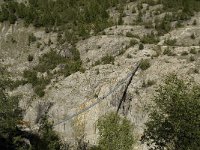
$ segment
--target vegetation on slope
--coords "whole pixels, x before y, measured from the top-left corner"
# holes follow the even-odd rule
[[[143,141],[147,142],[151,146],[156,150],[157,149],[162,150],[166,149],[177,150],[185,150],[187,149],[198,150],[200,146],[200,132],[199,128],[200,124],[200,86],[193,83],[188,83],[183,80],[179,79],[176,75],[171,75],[166,78],[164,85],[158,86],[157,93],[154,98],[155,105],[151,111],[149,120],[146,124],[146,129],[144,133]]]
[[[27,82],[32,84],[33,87],[35,92],[38,96],[43,97],[45,93],[44,90],[46,87],[46,85],[48,85],[53,77],[54,74],[57,73],[61,75],[68,76],[78,71],[83,70],[81,66],[82,63],[80,59],[79,53],[76,49],[72,49],[71,51],[73,55],[73,57],[71,58],[66,58],[58,54],[57,53],[57,52],[52,50],[39,58],[39,64],[32,69],[26,70],[24,72],[24,77],[27,81]],[[46,77],[40,76],[42,77],[38,77],[38,72],[43,73],[47,72],[47,76]],[[54,69],[60,65],[63,66],[56,72],[50,72]]]
[[[29,126],[28,122],[24,122],[23,119],[23,111],[19,106],[20,97],[18,96],[11,96],[6,92],[8,88],[12,89],[13,85],[13,81],[11,80],[7,77],[2,74],[7,72],[4,69],[0,68],[1,72],[0,77],[0,145],[1,149],[8,150],[28,150],[26,149],[33,150],[57,150],[61,149],[62,144],[57,134],[53,131],[52,124],[47,121],[45,117],[41,120],[39,134],[36,134],[29,132],[23,130],[23,126],[29,127],[27,126]]]
[[[112,23],[108,21],[109,15],[107,9],[111,7],[117,6],[118,4],[122,5],[125,0],[100,0],[102,1],[96,0],[55,0],[57,1],[51,0],[28,0],[28,4],[20,3],[13,1],[8,0],[1,6],[0,17],[0,22],[8,21],[12,24],[19,19],[23,19],[26,25],[32,24],[36,27],[45,27],[47,31],[53,30],[58,31],[64,31],[67,39],[70,40],[74,39],[75,41],[79,36],[85,37],[89,35],[92,29],[96,33],[107,27]]]
[[[130,121],[125,118],[120,117],[118,114],[114,113],[109,113],[104,116],[100,118],[99,118],[97,126],[99,130],[99,150],[131,150],[133,145],[135,142],[135,140],[133,136],[133,126]]]

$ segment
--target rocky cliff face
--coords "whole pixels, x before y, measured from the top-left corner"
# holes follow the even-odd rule
[[[148,108],[155,90],[156,85],[162,82],[163,77],[171,73],[176,73],[184,78],[188,78],[200,84],[200,77],[198,72],[200,68],[200,49],[199,44],[200,24],[192,25],[194,19],[199,20],[199,14],[197,14],[189,21],[184,22],[184,26],[178,29],[173,30],[163,36],[160,36],[160,42],[157,44],[144,44],[144,49],[139,49],[139,44],[131,44],[132,40],[139,42],[143,36],[156,30],[144,28],[144,25],[132,25],[128,24],[127,17],[123,18],[128,25],[115,26],[105,29],[103,33],[78,42],[75,47],[79,50],[83,66],[87,70],[84,72],[77,72],[67,77],[61,76],[57,76],[52,79],[50,84],[45,89],[45,96],[41,98],[35,95],[30,84],[22,85],[13,91],[9,91],[11,95],[21,94],[22,98],[20,105],[25,111],[24,120],[30,122],[30,130],[37,130],[37,125],[42,115],[47,114],[54,123],[55,130],[62,136],[64,140],[73,142],[78,138],[83,138],[93,144],[97,143],[98,133],[96,127],[96,123],[99,117],[110,111],[117,111],[120,101],[126,86],[130,78],[130,74],[141,60],[148,59],[150,63],[150,67],[146,70],[139,69],[134,76],[131,83],[128,87],[126,98],[123,102],[119,112],[122,115],[127,116],[135,126],[134,135],[140,140],[144,127],[144,123],[148,118]],[[4,23],[0,25],[0,64],[6,67],[11,73],[13,79],[21,78],[23,70],[31,68],[37,64],[39,56],[53,49],[62,52],[66,49],[60,49],[56,41],[57,33],[46,33],[41,29],[36,29],[32,27],[24,28],[21,23],[10,25]],[[107,64],[95,63],[108,55],[115,57],[113,63]],[[32,32],[39,40],[40,49],[37,43],[28,45],[28,37]],[[176,44],[172,45],[166,44],[166,39],[176,39]],[[134,149],[146,149],[145,146],[138,142]],[[28,62],[27,58],[29,54],[34,56],[33,62]],[[48,45],[49,38],[53,44]],[[128,7],[135,6],[132,2]],[[190,38],[193,33],[196,38]],[[130,37],[127,33],[135,36]]]

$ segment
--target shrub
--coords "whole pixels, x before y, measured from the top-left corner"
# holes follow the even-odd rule
[[[45,94],[44,90],[45,86],[38,85],[38,87],[37,85],[34,89],[34,91],[39,97],[43,97]]]
[[[194,27],[196,24],[197,26],[197,22],[196,18],[193,22]]]
[[[144,46],[141,42],[139,45],[139,50],[143,50],[144,48]]]
[[[127,32],[126,35],[128,37],[134,37],[134,36],[131,32]]]
[[[197,52],[195,48],[192,48],[190,51],[191,54],[197,54]]]
[[[115,58],[112,56],[107,55],[103,57],[102,56],[101,63],[104,64],[111,64],[112,63],[113,65]]]
[[[128,53],[127,58],[133,58],[133,56],[129,54]]]
[[[67,76],[68,76],[78,71],[82,71],[84,69],[81,67],[82,63],[80,59],[80,55],[78,51],[75,49],[71,49],[70,51],[72,55],[72,58],[66,58],[60,55],[55,51],[51,50],[51,51],[45,54],[39,58],[39,64],[32,69],[24,71],[24,78],[26,78],[27,82],[32,84],[33,87],[36,94],[41,97],[44,96],[44,90],[46,87],[50,82],[52,78],[53,74],[49,73],[47,77],[45,78],[42,77],[40,78],[37,77],[37,73],[40,72],[42,73],[47,72],[55,68],[60,64],[62,64],[64,67],[60,69],[57,73]]]
[[[199,73],[199,69],[195,68],[194,71],[194,73],[198,74]]]
[[[27,58],[29,62],[33,61],[34,58],[33,55],[28,55],[28,58]]]
[[[188,59],[192,62],[196,60],[195,59],[194,56],[190,56],[190,59]]]
[[[143,60],[142,60],[140,64],[140,69],[145,70],[147,70],[151,65],[150,66],[150,61],[147,59]]]
[[[145,22],[144,24],[145,28],[150,29],[154,27],[152,21],[148,21],[150,22]]]
[[[189,55],[188,54],[188,52],[186,51],[184,51],[180,54],[183,56]]]
[[[36,38],[34,34],[32,33],[33,34],[29,35],[28,39],[29,43],[30,44],[36,41]]]
[[[167,39],[167,41],[166,39],[164,43],[167,45],[172,46],[174,46],[176,43],[176,39]]]
[[[78,0],[73,2],[64,0],[53,1],[51,0],[47,1],[41,0],[27,0],[28,5],[23,3],[16,1],[18,2],[7,0],[1,4],[0,9],[0,21],[8,21],[11,23],[15,23],[16,20],[20,19],[24,20],[25,27],[32,23],[36,27],[44,27],[47,33],[53,30],[58,29],[63,31],[63,32],[70,29],[71,35],[66,34],[66,38],[68,42],[73,43],[77,41],[77,39],[81,39],[86,37],[90,34],[91,30],[95,32],[93,33],[95,34],[114,24],[109,21],[109,15],[107,11],[110,7],[114,7],[117,6],[123,8],[123,0],[105,1],[93,0],[95,1],[87,0],[86,1]],[[122,19],[120,16],[119,24],[124,24]]]
[[[158,32],[159,35],[163,35],[167,33],[171,30],[171,21],[172,21],[169,15],[167,15],[161,20],[155,20],[155,28]]]
[[[176,55],[170,50],[172,49],[166,48],[163,53],[165,55],[172,56]]]
[[[171,51],[169,48],[166,48],[163,53],[165,55],[167,55],[172,52]]]
[[[99,132],[99,148],[103,150],[132,150],[132,147],[135,142],[135,140],[133,136],[133,126],[130,121],[125,118],[120,117],[120,116],[115,113],[109,113],[100,118],[99,119],[97,125]]]
[[[196,38],[194,33],[193,34],[192,33],[190,37],[192,38],[190,39],[195,39]]]
[[[157,36],[158,35],[156,35],[153,33],[149,34],[148,34],[142,37],[141,42],[145,44],[154,44],[159,42],[159,40]]]
[[[130,41],[130,46],[133,46],[137,44],[139,42],[137,40],[133,39]]]
[[[150,87],[154,85],[156,82],[153,80],[148,80],[147,82],[143,81],[142,86],[144,88]]]
[[[153,101],[155,105],[151,107],[150,112],[149,119],[146,124],[146,128],[142,137],[142,141],[146,142],[149,146],[153,146],[155,150],[156,149],[177,149],[181,150],[190,149],[196,150],[199,149],[200,141],[199,127],[200,125],[200,100],[199,96],[200,90],[200,86],[195,84],[196,83],[187,82],[179,78],[175,75],[170,75],[165,79],[164,84],[160,85],[157,89]]]
[[[132,9],[132,13],[136,13],[136,10],[134,6]]]
[[[124,22],[123,19],[122,15],[120,15],[118,21],[118,25],[123,25]]]

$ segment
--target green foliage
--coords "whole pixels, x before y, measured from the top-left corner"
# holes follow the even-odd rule
[[[194,56],[190,56],[189,60],[192,62],[195,61],[195,57]]]
[[[118,25],[123,25],[123,23],[124,23],[122,14],[120,14],[118,21]]]
[[[200,132],[199,128],[200,124],[200,96],[199,98],[200,90],[200,86],[190,82],[190,83],[184,81],[184,80],[180,79],[175,75],[169,75],[165,80],[164,84],[159,86],[156,91],[157,93],[153,99],[154,105],[151,110],[148,122],[146,123],[146,127],[143,138],[143,141],[147,142],[153,149],[158,150],[156,149],[162,150],[166,149],[177,150],[184,150],[188,149],[197,150],[199,149],[200,141]]]
[[[196,37],[194,33],[193,34],[192,33],[190,37],[192,37],[190,38],[194,40]]]
[[[144,22],[144,25],[146,29],[149,29],[154,28],[152,21],[147,21],[149,22]]]
[[[18,107],[18,103],[19,101],[18,97],[9,97],[1,87],[0,90],[0,122],[0,134],[4,134],[5,130],[6,131],[8,132],[10,129],[10,132],[17,129],[17,125],[18,121],[22,119],[21,113],[21,109]]]
[[[137,40],[133,39],[131,39],[130,44],[129,46],[133,46],[137,44],[139,42]]]
[[[151,65],[150,66],[150,61],[147,59],[143,60],[142,60],[140,64],[140,69],[145,70],[147,70]]]
[[[71,74],[82,70],[81,65],[82,63],[80,59],[80,55],[78,51],[74,48],[73,47],[70,51],[72,55],[72,58],[66,58],[60,55],[55,51],[51,50],[50,52],[46,53],[42,56],[39,59],[39,64],[32,69],[24,71],[24,77],[27,81],[27,82],[32,84],[33,87],[35,92],[38,96],[43,97],[45,93],[44,91],[46,87],[50,82],[53,76],[53,74],[51,73],[49,73],[49,71],[54,69],[55,68],[60,64],[64,66],[64,67],[59,70],[58,73],[67,76],[71,75]],[[38,72],[44,73],[46,72],[48,73],[47,77],[39,77],[37,76]]]
[[[181,56],[185,56],[189,54],[188,53],[187,51],[183,51],[181,54]]]
[[[47,78],[39,77],[41,78],[37,77],[37,71],[33,70],[25,70],[23,75],[24,77],[25,79],[26,77],[27,82],[32,84],[34,91],[38,96],[43,97],[45,93],[44,92],[45,87],[46,89],[46,84],[47,86],[50,82],[50,79],[52,78],[48,77]]]
[[[56,66],[57,68],[57,65],[64,63],[68,60],[67,59],[56,53],[58,52],[51,50],[50,52],[46,53],[41,57],[39,59],[39,63],[34,69],[38,71],[38,72],[42,72],[43,73],[47,71],[47,70],[51,70],[55,68]]]
[[[118,115],[114,113],[110,113],[100,118],[97,125],[99,132],[99,148],[102,150],[131,150],[134,143],[133,130],[133,126],[130,122],[130,121],[125,118],[122,118]]]
[[[36,27],[45,27],[47,33],[56,27],[62,28],[62,32],[66,31],[70,34],[66,34],[66,39],[68,39],[72,42],[76,41],[77,38],[82,37],[87,37],[92,29],[96,33],[111,25],[110,21],[108,20],[109,16],[107,10],[108,8],[117,6],[118,4],[123,5],[124,0],[114,0],[110,1],[104,0],[98,1],[100,0],[77,0],[72,2],[71,0],[28,0],[28,4],[21,3],[12,1],[7,1],[2,4],[0,14],[0,21],[4,21],[8,20],[10,23],[14,23],[18,19],[22,19],[25,21],[25,25],[33,24]],[[74,38],[70,38],[71,35]]]
[[[128,37],[135,37],[133,33],[129,32],[127,32],[126,35]]]
[[[197,52],[195,48],[192,48],[190,51],[191,54],[197,54]]]
[[[29,62],[33,61],[34,58],[33,55],[28,55],[27,61],[28,60]]]
[[[143,50],[144,48],[144,46],[141,42],[139,45],[139,50]]]
[[[30,44],[36,41],[36,38],[34,34],[32,33],[33,34],[29,35],[28,40],[29,44]]]
[[[195,19],[192,24],[192,25],[196,26],[197,24],[197,20]]]
[[[12,97],[8,96],[8,95],[3,88],[0,87],[0,141],[1,149],[19,149],[24,150],[26,149],[26,145],[23,141],[21,137],[19,135],[19,129],[18,124],[21,119],[22,121],[22,111],[19,107],[18,105],[19,99],[18,97]]]
[[[157,36],[158,35],[153,34],[155,33],[152,33],[148,34],[142,37],[141,42],[147,44],[154,44],[159,42],[159,40]]]
[[[94,65],[97,66],[95,65],[106,64],[113,64],[115,59],[113,56],[107,55],[103,57],[102,56],[101,60],[96,61]]]
[[[39,143],[38,144],[39,146],[38,147],[42,150],[61,150],[62,146],[62,143],[59,137],[56,133],[57,132],[53,131],[53,124],[49,122],[47,116],[44,116],[41,121],[39,130],[40,138],[41,139]]]
[[[176,39],[168,39],[164,41],[165,44],[170,46],[174,46],[176,43],[177,42]]]
[[[160,1],[158,0],[142,0],[143,3],[146,3],[150,5],[151,6],[153,6],[159,4]]]
[[[143,87],[145,88],[153,86],[156,82],[153,80],[147,80],[149,81],[144,82],[146,81],[143,81],[142,86]]]
[[[171,29],[171,23],[173,20],[173,16],[172,16],[168,14],[166,14],[165,17],[160,20],[160,19],[155,20],[155,25],[156,23],[155,28],[158,32],[159,35],[162,35],[169,32]]]
[[[19,149],[23,150],[27,149],[27,144],[23,142],[23,141],[20,135],[20,129],[18,126],[19,121],[23,120],[22,119],[22,110],[19,106],[18,104],[19,102],[19,97],[17,96],[9,96],[5,90],[11,87],[13,83],[9,83],[10,81],[12,82],[12,80],[4,78],[5,77],[1,76],[0,81],[0,141],[1,149]],[[2,71],[1,67],[0,70]]]
[[[133,57],[130,53],[129,55],[128,53],[127,58],[133,58]]]
[[[22,131],[22,127],[19,126],[22,121],[22,111],[19,107],[18,105],[19,101],[19,97],[10,97],[1,86],[0,89],[0,143],[1,149],[18,150],[29,150],[27,149],[36,150],[60,150],[62,145],[58,136],[53,130],[53,126],[47,122],[47,119],[43,119],[41,123],[39,132],[39,136],[30,132]],[[27,143],[27,141],[30,141],[30,144]]]
[[[173,11],[182,10],[184,14],[185,13],[189,15],[193,15],[191,14],[195,11],[199,11],[200,9],[200,1],[198,0],[162,0],[162,2],[166,10],[167,9]]]
[[[176,54],[172,52],[172,50],[168,47],[164,50],[163,54],[166,55],[171,56],[175,56]]]
[[[172,51],[168,48],[166,48],[163,53],[164,55],[168,55],[169,57],[169,55],[171,52]]]

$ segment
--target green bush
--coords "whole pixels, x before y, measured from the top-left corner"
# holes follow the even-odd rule
[[[53,74],[49,73],[47,77],[43,78],[43,77],[38,78],[37,75],[38,72],[44,73],[47,72],[47,73],[55,68],[59,65],[62,64],[64,67],[59,70],[58,73],[64,75],[64,76],[68,76],[78,71],[82,71],[84,69],[80,66],[82,66],[82,63],[80,59],[80,55],[78,51],[74,48],[73,47],[70,51],[72,55],[72,58],[66,58],[60,55],[55,51],[51,50],[50,52],[46,53],[39,58],[39,64],[32,69],[24,71],[24,78],[28,81],[26,82],[31,83],[36,94],[41,97],[45,95],[44,90],[46,87],[50,82],[53,76]],[[108,60],[112,58],[108,58],[103,61],[110,61]]]
[[[37,40],[34,34],[32,33],[33,34],[29,35],[28,39],[29,45]]]
[[[197,54],[197,52],[195,48],[192,48],[190,51],[191,54]]]
[[[127,32],[126,35],[128,37],[135,37],[134,34],[130,33],[132,32]]]
[[[139,45],[139,50],[143,50],[144,48],[144,46],[141,42]]]
[[[165,9],[172,11],[176,11],[181,9],[184,12],[182,13],[186,13],[186,14],[191,16],[191,14],[192,16],[194,11],[199,11],[200,9],[200,2],[197,0],[164,0],[166,1],[162,1],[164,6],[164,10]]]
[[[133,57],[130,53],[129,55],[128,53],[127,58],[133,58]]]
[[[159,38],[157,37],[158,36],[153,33],[149,34],[148,34],[142,37],[141,42],[145,44],[154,44],[159,42]]]
[[[170,15],[168,14],[167,13],[163,19],[156,19],[155,22],[155,28],[158,32],[159,35],[163,35],[167,33],[171,30],[171,22],[173,21],[172,18],[174,18]]]
[[[149,60],[147,59],[143,60],[142,60],[140,64],[140,69],[145,70],[147,70],[151,65]]]
[[[199,74],[199,69],[195,68],[194,68],[193,72],[197,74]]]
[[[199,149],[200,141],[200,134],[199,130],[200,122],[200,99],[199,95],[200,91],[200,86],[195,83],[191,82],[187,82],[179,78],[175,75],[170,75],[165,79],[164,84],[160,85],[156,90],[156,93],[153,99],[154,104],[156,104],[151,107],[150,112],[149,119],[146,124],[146,128],[141,141],[146,142],[149,146],[153,146],[155,150],[156,149],[161,149],[184,150],[188,149],[197,150]]]
[[[184,51],[180,54],[183,56],[189,55],[188,54],[188,52],[186,51]]]
[[[33,61],[34,58],[33,55],[28,55],[28,58],[27,58],[29,62]]]
[[[110,1],[104,0],[98,1],[100,0],[85,0],[84,2],[81,0],[77,0],[73,2],[70,0],[56,0],[58,1],[50,0],[47,1],[43,0],[27,0],[28,4],[18,2],[10,1],[5,1],[1,6],[0,13],[0,21],[7,21],[7,20],[11,23],[15,23],[16,20],[20,19],[24,20],[26,26],[32,24],[36,27],[45,27],[45,32],[49,32],[56,28],[62,28],[62,32],[69,31],[70,35],[66,33],[66,39],[73,43],[79,38],[83,38],[88,36],[92,29],[96,33],[104,29],[113,24],[113,23],[109,21],[109,15],[107,9],[111,7],[120,6],[120,7],[124,5],[123,0],[114,0]],[[118,23],[123,24],[122,16]]]
[[[195,61],[195,57],[194,56],[190,56],[190,59],[188,59],[192,62]]]
[[[192,24],[195,26],[197,25],[197,20],[195,19]]]
[[[192,37],[190,38],[194,40],[196,37],[194,33],[193,34],[192,33],[190,37]]]
[[[113,64],[115,59],[113,56],[105,55],[107,56],[102,57],[101,62],[103,64]]]
[[[142,86],[144,88],[150,87],[154,85],[156,82],[153,80],[148,80],[147,82],[143,81]]]
[[[39,97],[43,97],[45,95],[44,88],[45,90],[45,86],[38,85],[38,87],[37,85],[34,89],[34,91]]]
[[[170,46],[174,46],[176,43],[177,42],[176,39],[168,39],[164,41],[165,44]]]
[[[171,56],[175,56],[176,54],[172,52],[172,50],[168,48],[166,48],[163,53],[165,55]]]
[[[99,132],[99,148],[102,150],[132,150],[132,147],[135,142],[135,140],[133,136],[133,126],[130,121],[125,118],[120,117],[120,116],[115,113],[109,113],[100,118],[99,119],[97,125]]]

